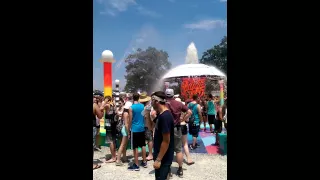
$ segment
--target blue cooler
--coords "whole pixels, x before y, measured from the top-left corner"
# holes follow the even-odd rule
[[[225,155],[227,154],[227,134],[223,133],[219,133],[218,135],[220,143],[220,148],[219,146],[220,154]]]

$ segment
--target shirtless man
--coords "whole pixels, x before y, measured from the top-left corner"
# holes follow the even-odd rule
[[[93,127],[93,158],[94,156],[95,140],[96,140],[97,128],[98,128],[96,122],[96,118],[97,116],[100,120],[103,116],[103,112],[101,111],[99,106],[95,97],[93,97],[93,115],[92,119]],[[101,165],[97,164],[93,164],[93,169],[97,169],[101,167]]]

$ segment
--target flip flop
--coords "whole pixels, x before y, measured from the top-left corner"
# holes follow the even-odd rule
[[[154,159],[150,159],[146,158],[147,161],[150,161]]]
[[[116,162],[116,164],[115,162],[116,166],[123,166],[125,165],[121,162]]]
[[[96,164],[94,168],[93,166],[93,170],[97,169],[101,167],[101,165],[97,164]]]
[[[110,159],[108,160],[106,160],[105,163],[112,163],[116,162],[116,160]]]
[[[195,164],[195,162],[191,161],[193,162],[188,163],[187,161],[187,164],[189,166]]]

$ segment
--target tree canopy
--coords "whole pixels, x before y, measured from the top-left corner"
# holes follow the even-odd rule
[[[203,53],[201,60],[200,58],[200,63],[206,64],[208,65],[212,65],[216,67],[222,71],[226,74],[227,74],[227,36],[224,36],[221,41],[220,44],[216,45],[212,48],[208,49],[207,51]]]
[[[200,58],[200,63],[206,64],[208,65],[212,65],[216,67],[227,75],[227,36],[224,36],[219,44],[214,46],[203,53],[201,60]],[[219,91],[219,84],[215,81],[207,79],[206,82],[206,92],[209,93],[212,91]],[[227,85],[226,87],[227,82],[225,80],[225,86],[224,84],[225,92],[226,93],[227,91]]]
[[[125,77],[127,81],[124,90],[127,92],[135,92],[139,90],[145,91],[150,94],[154,87],[159,84],[161,77],[171,68],[171,64],[168,60],[168,53],[162,50],[158,50],[153,47],[148,47],[145,51],[139,48],[135,53],[129,54],[125,60],[126,64],[126,73]]]

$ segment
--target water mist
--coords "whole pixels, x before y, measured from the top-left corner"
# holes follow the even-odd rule
[[[198,55],[197,50],[194,43],[192,41],[187,48],[187,54],[185,59],[185,63],[188,64],[197,64],[199,63],[198,59]]]

